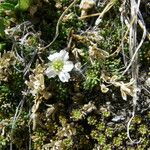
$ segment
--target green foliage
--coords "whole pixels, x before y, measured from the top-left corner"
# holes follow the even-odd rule
[[[63,149],[70,150],[71,150],[71,149],[73,145],[73,140],[71,138],[67,138],[63,140]]]
[[[140,125],[139,130],[139,131],[142,135],[147,134],[148,130],[146,125]]]
[[[119,147],[122,143],[122,139],[119,135],[117,138],[116,136],[113,140],[113,145],[117,147]]]
[[[3,52],[4,48],[5,50],[6,43],[2,43],[4,42],[0,43],[0,52]]]
[[[72,117],[73,119],[78,121],[78,120],[82,119],[83,115],[82,117],[82,112],[80,110],[76,109],[75,108],[72,112]]]
[[[96,86],[100,83],[100,63],[96,61],[95,61],[92,66],[93,67],[91,67],[88,69],[87,69],[85,77],[84,88],[89,90]]]
[[[104,145],[106,141],[106,139],[105,135],[102,134],[100,135],[99,136],[97,139],[99,145]]]
[[[0,37],[2,37],[3,38],[5,34],[4,30],[5,28],[3,19],[0,18]]]
[[[142,65],[144,68],[150,66],[146,64],[150,64],[150,51],[148,47],[150,46],[150,45],[149,41],[146,41],[142,46],[140,52],[139,53],[140,61]]]
[[[0,8],[1,12],[3,10],[14,10],[15,8],[13,4],[11,3],[2,3],[0,4]]]
[[[25,11],[29,8],[32,1],[33,0],[18,0],[18,2],[16,6],[15,5],[15,9],[23,11]]]
[[[97,121],[95,116],[89,116],[87,119],[89,125],[96,125]]]
[[[114,7],[104,15],[99,26],[94,27],[94,23],[98,16],[92,18],[80,19],[81,11],[79,7],[81,1],[79,1],[65,13],[63,17],[59,18],[73,1],[65,0],[4,0],[0,5],[0,103],[0,149],[9,149],[11,143],[13,149],[17,149],[22,150],[26,149],[37,150],[45,149],[74,150],[95,150],[99,149],[106,150],[126,150],[134,149],[145,150],[150,147],[149,134],[150,131],[149,126],[150,113],[148,109],[149,103],[149,93],[145,82],[145,78],[148,82],[149,66],[149,39],[145,40],[139,52],[139,65],[140,75],[138,81],[138,87],[141,91],[138,102],[136,113],[140,115],[135,116],[131,122],[130,129],[130,136],[135,141],[141,139],[140,144],[131,144],[126,132],[127,130],[126,126],[132,111],[132,94],[137,90],[129,81],[131,77],[131,70],[129,69],[127,74],[122,75],[125,68],[124,57],[128,65],[130,60],[128,36],[124,39],[124,55],[122,49],[113,55],[112,55],[118,48],[128,27],[123,27],[120,21],[120,13],[119,8],[122,7],[121,2],[117,2]],[[55,65],[53,61],[48,59],[48,55],[57,54],[62,50],[66,50],[68,56],[63,56]],[[105,4],[100,4],[91,9],[87,14],[92,14],[103,11]],[[64,66],[65,62],[68,66],[71,61],[75,67],[69,72],[65,72]],[[68,82],[61,82],[60,77],[60,71],[67,74],[68,78]],[[48,78],[46,72],[48,68],[58,70],[54,76],[53,71],[48,73],[53,76]],[[120,92],[130,96],[126,101],[122,99]],[[59,36],[53,41],[55,35],[57,30],[55,25],[58,25]],[[44,47],[52,41],[50,47]],[[67,61],[63,57],[70,57]],[[131,16],[127,10],[127,15]]]
[[[97,124],[96,128],[98,129],[96,130],[103,131],[104,131],[105,127],[105,123],[101,122],[102,123]]]
[[[5,149],[8,141],[9,140],[4,137],[5,136],[0,135],[0,147],[1,149]]]

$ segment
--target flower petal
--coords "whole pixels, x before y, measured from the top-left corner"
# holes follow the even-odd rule
[[[70,78],[70,74],[66,72],[60,72],[59,76],[58,74],[60,80],[63,82],[68,82],[68,81]]]
[[[59,53],[55,52],[57,53],[51,54],[50,54],[48,58],[51,62],[52,61],[58,58],[59,57]]]
[[[58,59],[65,60],[65,61],[69,59],[69,53],[66,51],[65,50],[61,50],[59,53],[57,52],[53,54],[50,54],[48,58],[50,61],[54,61],[52,60]]]
[[[69,58],[69,53],[66,51],[65,50],[61,50],[59,53],[59,58],[65,60],[66,62]]]
[[[45,74],[49,77],[47,78],[55,77],[57,75],[55,71],[54,71],[52,67],[48,67],[45,72]]]
[[[65,61],[64,64],[63,68],[63,72],[68,72],[72,70],[74,66],[72,62],[70,61]]]

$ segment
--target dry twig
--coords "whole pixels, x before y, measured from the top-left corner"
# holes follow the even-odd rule
[[[54,43],[57,38],[59,34],[59,26],[62,20],[65,15],[69,10],[78,0],[74,0],[66,9],[62,14],[58,20],[56,27],[56,30],[55,35],[52,41],[46,46],[40,49],[43,50],[44,50],[48,48]]]

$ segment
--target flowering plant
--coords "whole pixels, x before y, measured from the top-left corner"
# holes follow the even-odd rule
[[[49,55],[48,59],[51,61],[50,65],[46,70],[45,72],[48,77],[50,78],[54,77],[58,75],[59,79],[63,82],[68,82],[69,78],[70,80],[70,76],[69,72],[73,69],[74,65],[73,65],[72,61],[68,61],[69,57],[69,53],[67,51],[63,50],[62,50],[58,53],[56,53]]]

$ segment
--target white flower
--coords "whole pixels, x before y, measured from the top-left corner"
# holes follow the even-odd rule
[[[60,80],[63,82],[68,82],[68,81],[70,78],[70,74],[67,72],[69,72],[73,69],[74,65],[73,64],[71,61],[68,61],[69,57],[69,55],[67,51],[63,50],[62,49],[59,53],[55,53],[51,55],[50,54],[48,58],[51,62],[50,65],[46,70],[45,72],[46,74],[49,78],[54,77],[57,75],[58,75]]]

